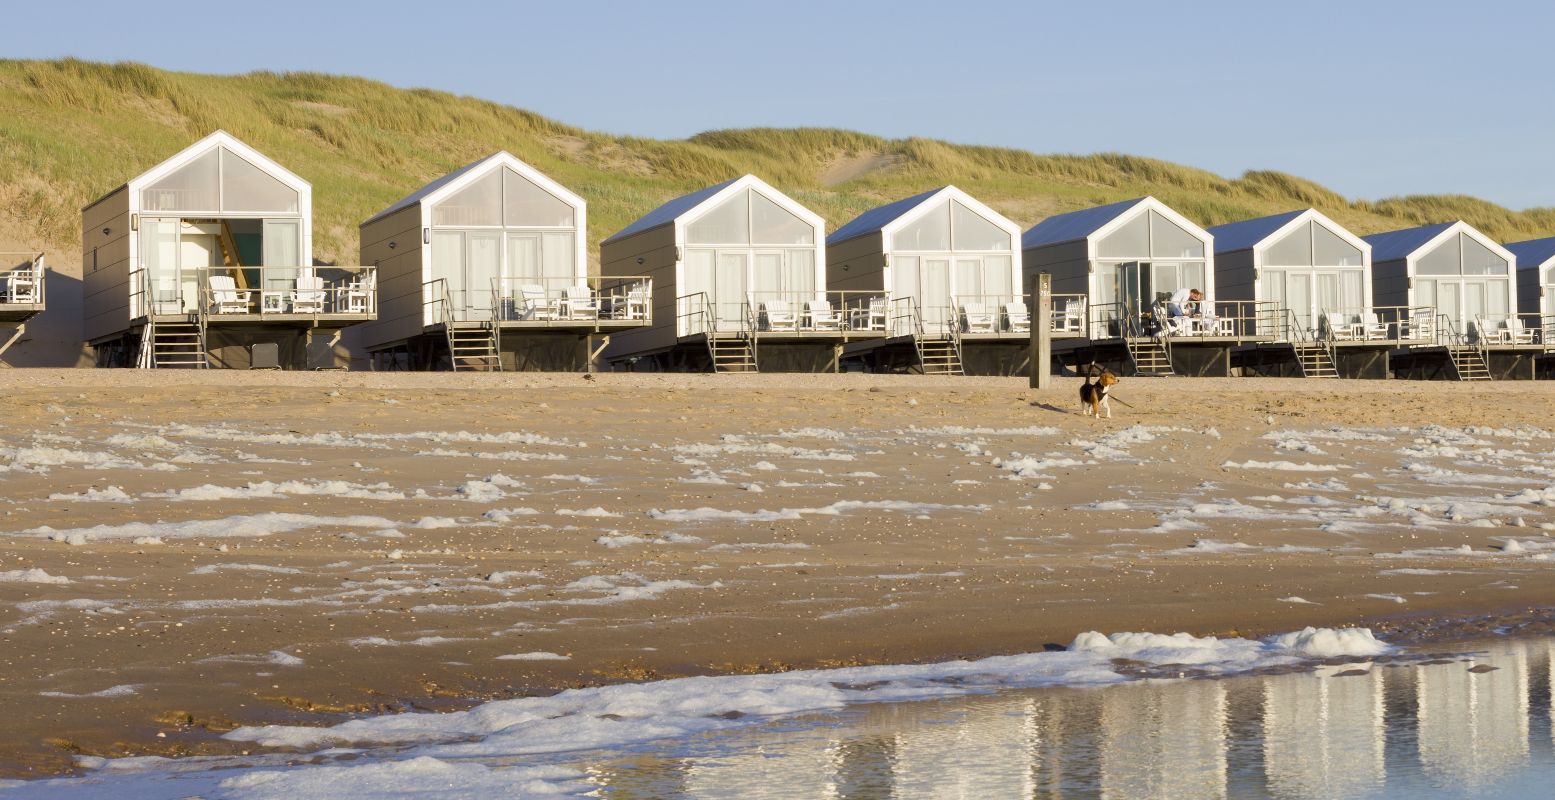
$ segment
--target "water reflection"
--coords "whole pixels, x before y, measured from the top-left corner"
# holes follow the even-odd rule
[[[803,718],[658,745],[629,758],[605,754],[576,763],[589,771],[601,796],[613,798],[1196,798],[1489,797],[1546,796],[1555,775],[1551,697],[1555,693],[1554,640],[1495,642],[1474,658],[1425,663],[1358,663],[1321,667],[1317,671],[1213,680],[1139,682],[1100,689],[1010,691],[983,697],[858,706],[840,714]]]

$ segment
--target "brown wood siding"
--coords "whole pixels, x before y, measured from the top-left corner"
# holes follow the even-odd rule
[[[360,226],[360,259],[363,266],[377,266],[378,321],[362,325],[361,338],[368,349],[420,335],[424,328],[422,287],[425,281],[423,258],[424,251],[420,204],[413,204],[390,215]]]
[[[600,250],[600,275],[605,276],[644,276],[652,278],[652,325],[645,328],[613,334],[609,345],[603,356],[608,359],[672,347],[677,341],[676,279],[676,264],[675,225],[667,224],[615,241],[602,244]]]
[[[82,266],[82,337],[88,341],[123,332],[129,328],[132,289],[129,281],[130,250],[129,191],[122,187],[83,211]]]

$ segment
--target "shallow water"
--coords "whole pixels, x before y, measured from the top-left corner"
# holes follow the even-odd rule
[[[1321,667],[1317,671],[1211,680],[1151,681],[1088,689],[1013,690],[968,698],[857,706],[839,714],[817,715],[713,734],[624,757],[574,758],[605,798],[1020,798],[1036,797],[1283,798],[1514,798],[1555,796],[1555,758],[1552,754],[1551,661],[1555,639],[1493,642],[1469,658],[1455,657],[1446,663],[1357,663]]]
[[[77,778],[0,786],[0,798],[208,798],[523,797],[560,794],[636,800],[683,798],[1232,798],[1514,798],[1555,796],[1555,755],[1552,751],[1553,638],[1505,640],[1454,648],[1455,655],[1428,657],[1415,652],[1301,669],[1284,664],[1270,672],[1217,679],[1138,680],[1088,688],[1005,689],[931,700],[861,703],[836,711],[786,716],[692,735],[591,751],[543,754],[544,740],[474,758],[414,747],[327,751],[311,756],[262,755],[243,759],[130,760]]]

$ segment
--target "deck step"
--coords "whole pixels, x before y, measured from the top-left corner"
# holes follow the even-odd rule
[[[451,368],[456,371],[502,372],[498,331],[494,324],[483,323],[466,327],[454,325],[446,329]]]
[[[759,372],[759,363],[755,347],[754,337],[741,334],[714,335],[709,337],[707,344],[713,372],[718,373],[750,373]]]
[[[1143,376],[1171,376],[1175,374],[1171,363],[1169,351],[1158,339],[1141,337],[1125,339],[1125,343],[1136,374]]]
[[[149,340],[143,343],[142,366],[153,368],[181,368],[204,369],[209,367],[206,351],[204,331],[201,325],[196,322],[165,322],[148,325]]]
[[[1336,365],[1328,348],[1320,344],[1310,344],[1294,343],[1292,347],[1296,358],[1298,369],[1302,377],[1313,378],[1340,378]]]
[[[965,375],[964,368],[958,343],[952,338],[932,338],[922,336],[913,338],[920,370],[923,374],[948,375]]]
[[[1491,380],[1492,376],[1480,350],[1472,346],[1448,346],[1448,355],[1458,379],[1462,381],[1480,381]]]

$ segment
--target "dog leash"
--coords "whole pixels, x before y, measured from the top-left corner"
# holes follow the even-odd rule
[[[1115,396],[1109,394],[1107,396],[1109,400],[1114,401],[1120,403],[1126,407],[1130,408],[1134,408],[1132,405],[1126,402]]]

